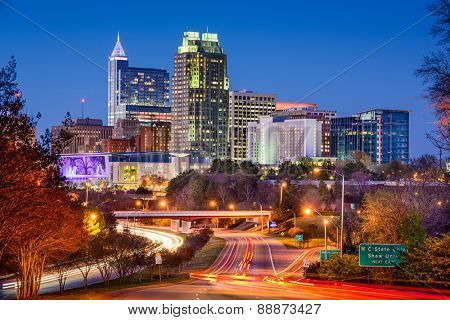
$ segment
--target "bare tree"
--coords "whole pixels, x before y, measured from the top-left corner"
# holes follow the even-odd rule
[[[95,265],[100,273],[105,287],[109,287],[109,283],[111,278],[112,272],[111,259],[112,249],[111,244],[109,241],[109,235],[103,232],[95,236],[95,237],[91,242],[91,246],[92,260]]]
[[[72,261],[63,261],[52,268],[57,277],[58,282],[59,286],[59,291],[62,292],[64,291],[67,278],[69,274],[69,271],[73,265]]]
[[[440,49],[424,57],[421,67],[416,71],[416,75],[422,78],[428,86],[426,90],[426,96],[430,102],[436,116],[437,120],[436,124],[437,128],[436,132],[438,139],[442,141],[446,149],[450,149],[450,110],[449,106],[450,102],[450,63],[449,59],[450,47],[449,48],[450,40],[450,9],[448,0],[436,0],[434,4],[429,7],[429,12],[433,13],[436,19],[434,25],[432,26],[431,33],[438,41],[438,45]]]
[[[141,257],[146,251],[146,249],[150,244],[147,239],[127,233],[113,233],[110,238],[112,242],[112,251],[110,257],[110,265],[119,278],[121,283],[123,285],[125,277],[135,272],[137,268],[136,264],[140,260],[136,257]]]

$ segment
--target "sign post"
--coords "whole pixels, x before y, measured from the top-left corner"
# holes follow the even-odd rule
[[[339,254],[340,252],[340,250],[329,250],[331,249],[326,250],[322,249],[321,251],[320,249],[320,260],[322,261],[327,260],[329,259],[331,255],[335,254]]]
[[[273,228],[277,228],[278,225],[277,224],[275,221],[268,221],[268,232],[270,235],[270,229]]]
[[[162,280],[161,268],[162,262],[162,257],[160,253],[158,251],[155,255],[155,264],[158,265],[159,275],[160,283]]]
[[[268,227],[271,228],[276,228],[278,226],[276,222],[274,221],[269,221],[268,223]]]
[[[296,243],[298,247],[300,247],[300,243],[301,241],[303,245],[303,239],[304,241],[303,234],[296,234],[294,238]]]
[[[309,260],[305,259],[303,265],[304,268],[309,268],[310,264]]]
[[[398,265],[401,261],[401,255],[406,252],[406,246],[399,244],[359,244],[359,265],[362,267],[394,267]]]

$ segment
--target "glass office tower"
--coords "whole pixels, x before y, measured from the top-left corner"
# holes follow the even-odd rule
[[[361,151],[370,156],[371,160],[377,164],[383,164],[388,163],[393,160],[398,160],[408,164],[409,158],[409,111],[405,110],[397,110],[375,109],[359,113],[351,117],[341,117],[332,119],[332,156],[344,159],[350,155],[350,153],[356,150]]]
[[[128,63],[128,58],[125,53],[118,37],[114,50],[109,58],[108,67],[108,125],[115,126],[118,119],[133,119],[138,120],[143,125],[152,123],[156,121],[170,122],[169,91],[169,75],[167,71],[163,69],[145,68],[130,67]]]
[[[201,35],[197,32],[185,32],[182,43],[174,57],[174,74],[172,80],[172,113],[173,117],[171,133],[171,150],[176,152],[197,151],[211,158],[229,158],[228,127],[229,105],[228,106],[229,82],[227,74],[227,57],[219,43],[217,34],[205,33]]]

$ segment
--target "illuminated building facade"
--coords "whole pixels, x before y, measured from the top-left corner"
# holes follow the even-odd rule
[[[73,137],[63,151],[65,153],[78,153],[99,152],[101,149],[101,141],[104,139],[108,139],[112,137],[112,133],[113,127],[109,126],[103,126],[103,123],[101,119],[94,119],[86,118],[84,119],[77,119],[73,126],[52,126],[52,136],[56,138],[59,136],[61,131],[65,130],[73,135]]]
[[[139,135],[139,126],[140,124],[138,120],[130,119],[118,119],[113,129],[113,138],[118,139],[130,139],[135,137]]]
[[[118,186],[128,189],[136,189],[140,184],[144,178],[154,175],[162,177],[166,179],[171,179],[183,172],[191,170],[196,170],[203,171],[209,169],[211,163],[210,159],[201,157],[195,154],[174,154],[166,152],[145,152],[141,153],[131,152],[123,153],[96,153],[74,154],[61,154],[61,160],[62,164],[61,169],[61,174],[69,181],[78,186],[82,186],[86,181],[90,181],[94,188],[101,180],[112,186]]]
[[[228,131],[228,111],[229,79],[227,75],[227,57],[219,43],[217,34],[205,33],[201,35],[197,32],[185,32],[182,43],[174,57],[174,74],[172,80],[172,114],[173,118],[171,131],[171,143],[170,150],[180,152],[192,151],[199,152],[212,158],[229,158]]]
[[[158,122],[160,123],[154,123],[148,126],[141,126],[139,129],[139,135],[137,138],[137,142],[138,152],[151,152],[149,151],[159,152],[168,151],[169,147],[170,135],[170,123]]]
[[[170,122],[171,118],[169,103],[169,76],[168,71],[161,69],[129,67],[128,58],[125,53],[118,37],[115,47],[108,61],[108,125],[115,126],[118,119],[133,119],[145,123],[149,123],[157,121]]]
[[[131,150],[133,146],[132,140],[126,139],[115,139],[111,138],[109,139],[105,139],[101,141],[101,146],[102,152],[111,153],[124,152],[128,152],[133,150]]]
[[[269,116],[261,116],[258,122],[251,122],[248,124],[247,151],[247,159],[253,162],[265,165],[279,164],[285,161],[294,161],[304,157],[321,157],[322,126],[316,119],[290,119],[287,117],[277,116],[273,117]]]
[[[342,159],[347,158],[353,151],[360,151],[368,155],[374,164],[383,164],[388,163],[393,160],[398,160],[404,163],[408,163],[409,159],[409,111],[405,110],[397,110],[376,109],[358,113],[357,115],[349,117],[341,117],[332,119],[332,156]]]
[[[247,160],[247,131],[248,123],[258,121],[259,117],[270,115],[275,111],[276,98],[275,94],[253,93],[255,92],[245,91],[230,91],[229,96],[229,130],[230,152],[231,159],[237,161],[242,161]]]
[[[275,115],[283,116],[287,116],[291,119],[316,119],[322,126],[322,135],[321,152],[323,157],[331,157],[331,123],[332,119],[336,117],[336,111],[321,110],[314,104],[301,103],[289,102],[277,102]]]

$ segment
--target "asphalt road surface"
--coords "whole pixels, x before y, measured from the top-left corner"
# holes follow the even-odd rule
[[[150,230],[146,228],[129,226],[131,232],[145,237],[160,244],[159,248],[165,248],[171,250],[175,249],[182,244],[183,239],[173,234],[157,230]],[[42,277],[40,290],[40,294],[50,293],[59,291],[59,282],[56,274],[48,273]],[[14,279],[8,279],[6,280],[0,281],[0,300],[11,299],[16,299],[16,284]],[[66,280],[65,290],[76,288],[83,287],[83,277],[81,273],[76,267],[68,271],[68,276]],[[103,281],[99,271],[96,266],[92,266],[88,276],[88,284],[100,283]],[[116,277],[113,272],[112,279]],[[119,224],[119,231],[122,227]]]
[[[241,299],[449,299],[449,291],[423,288],[400,287],[336,282],[332,281],[313,281],[303,278],[303,267],[305,259],[311,262],[317,260],[320,248],[297,250],[287,249],[275,239],[253,233],[226,231],[219,232],[215,235],[223,238],[227,241],[225,246],[212,266],[205,271],[191,274],[191,279],[178,284],[152,285],[144,287],[124,289],[97,296],[96,299],[143,299],[147,300],[158,299],[166,300]]]

